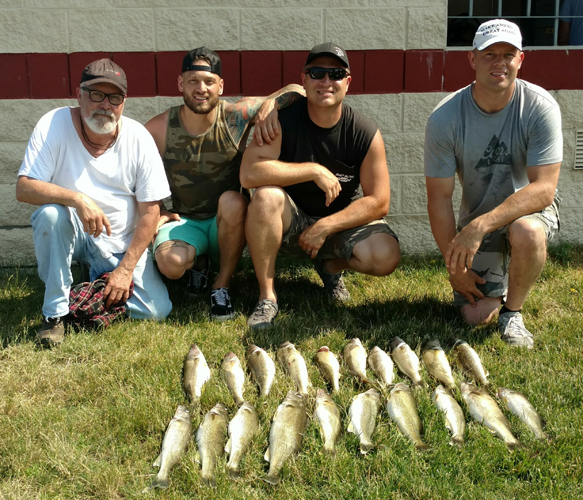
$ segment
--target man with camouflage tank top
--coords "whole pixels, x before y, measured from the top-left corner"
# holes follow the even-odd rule
[[[272,141],[278,133],[277,110],[288,105],[303,92],[300,86],[291,85],[267,97],[246,97],[232,104],[220,99],[224,84],[221,75],[221,61],[216,53],[203,46],[190,52],[184,57],[182,71],[178,78],[178,88],[183,94],[184,104],[172,108],[150,120],[146,125],[155,140],[163,160],[171,191],[172,207],[170,211],[162,210],[154,247],[156,262],[161,273],[171,279],[177,279],[189,272],[189,291],[195,293],[203,292],[208,286],[208,276],[211,260],[219,261],[219,271],[211,290],[211,316],[219,321],[231,318],[234,314],[228,287],[245,245],[244,228],[248,199],[241,191],[239,168],[251,126],[255,123],[255,137],[259,143]]]

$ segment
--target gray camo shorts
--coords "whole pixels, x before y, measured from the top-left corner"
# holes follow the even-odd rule
[[[477,288],[487,297],[501,297],[505,300],[508,287],[508,267],[511,255],[511,249],[508,237],[508,225],[486,235],[480,247],[473,260],[472,269],[476,274],[486,280],[486,284],[477,284]],[[553,204],[542,211],[521,217],[518,219],[529,219],[539,221],[544,228],[548,243],[560,229],[559,210],[560,197],[556,196]],[[460,307],[469,303],[463,295],[453,291],[454,297],[454,305]],[[458,232],[462,229],[458,226]]]
[[[327,238],[318,253],[318,257],[323,259],[340,258],[350,259],[355,245],[361,241],[375,234],[380,233],[388,234],[398,240],[396,235],[389,226],[388,221],[388,216],[364,225],[336,233]],[[279,254],[283,256],[292,257],[302,259],[311,259],[300,246],[298,242],[300,236],[305,229],[316,222],[320,218],[307,216],[295,203],[288,195],[288,198],[291,206],[292,218],[290,228],[286,235],[284,235]]]

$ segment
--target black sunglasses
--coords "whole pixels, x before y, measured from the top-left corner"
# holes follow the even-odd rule
[[[114,93],[108,94],[100,91],[88,89],[87,87],[81,87],[82,90],[88,93],[91,101],[99,103],[103,101],[107,97],[109,101],[112,105],[118,106],[118,105],[122,104],[126,96],[123,94],[118,93]]]
[[[342,80],[349,74],[347,70],[342,68],[330,68],[316,67],[312,67],[305,70],[305,73],[309,75],[311,79],[318,80],[325,78],[328,73],[330,80],[337,81]]]

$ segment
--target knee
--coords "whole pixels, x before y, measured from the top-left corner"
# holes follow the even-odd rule
[[[32,217],[33,219],[33,226],[46,225],[56,228],[63,223],[68,223],[69,219],[69,212],[67,207],[57,204],[48,204],[42,206],[36,210]]]
[[[164,301],[159,301],[163,304],[156,304],[156,307],[152,309],[151,314],[151,319],[158,321],[164,320],[170,313],[172,309],[172,304],[169,298]]]
[[[542,224],[535,220],[527,219],[520,219],[513,222],[509,227],[509,241],[514,257],[518,253],[526,252],[531,253],[543,250],[546,251],[546,235]]]
[[[252,196],[252,200],[249,206],[249,213],[253,215],[253,217],[268,218],[274,215],[281,215],[285,206],[286,194],[284,190],[279,187],[273,186],[264,186],[257,189]]]
[[[388,235],[372,235],[370,245],[361,245],[358,249],[358,253],[357,258],[362,261],[367,261],[369,264],[369,270],[368,274],[375,276],[386,276],[393,273],[399,264],[401,256],[399,244],[396,239]]]
[[[165,251],[156,252],[156,262],[159,272],[166,277],[170,279],[180,279],[185,273],[187,264],[183,256],[175,252],[167,250]]]
[[[465,322],[470,325],[473,326],[489,323],[496,314],[501,303],[501,299],[495,298],[487,298],[486,299],[478,300],[475,307],[473,307],[469,304],[460,307],[460,312]]]
[[[241,193],[233,191],[227,191],[220,196],[218,204],[218,219],[221,221],[225,221],[229,223],[239,224],[246,219],[245,218],[247,210],[248,202],[246,198]]]

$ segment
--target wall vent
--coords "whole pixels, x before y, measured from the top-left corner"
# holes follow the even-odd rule
[[[576,130],[576,143],[575,160],[574,169],[578,169],[583,170],[583,130]]]

